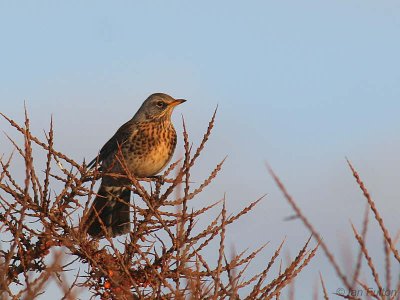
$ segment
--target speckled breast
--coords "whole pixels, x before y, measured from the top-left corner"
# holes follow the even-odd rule
[[[130,137],[123,150],[124,158],[131,173],[138,177],[146,177],[155,175],[161,171],[166,166],[173,156],[177,140],[176,133],[174,128],[171,122],[166,121],[164,122],[150,122],[138,123],[137,126],[138,131]]]

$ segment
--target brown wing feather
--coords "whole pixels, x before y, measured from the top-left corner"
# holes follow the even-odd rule
[[[117,131],[104,145],[101,149],[97,157],[96,157],[86,166],[90,169],[94,167],[96,163],[99,164],[109,156],[117,151],[119,146],[126,142],[131,135],[136,131],[132,127],[136,124],[130,120],[121,126]]]

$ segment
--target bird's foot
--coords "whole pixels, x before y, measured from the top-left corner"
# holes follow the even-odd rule
[[[151,176],[147,178],[153,179],[158,183],[161,185],[163,185],[165,182],[164,176],[160,175],[154,175],[156,176]]]

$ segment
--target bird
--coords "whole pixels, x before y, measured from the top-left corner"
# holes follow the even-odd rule
[[[126,175],[121,160],[131,174],[138,178],[152,177],[159,173],[171,160],[177,143],[177,135],[171,120],[171,116],[175,107],[185,102],[185,99],[176,99],[164,93],[154,93],[146,99],[133,117],[119,128],[116,132],[104,145],[97,156],[87,166],[89,170],[98,165],[101,171],[115,174]],[[100,187],[84,221],[84,228],[88,234],[95,238],[114,237],[130,232],[130,199],[131,193],[130,182],[127,178],[103,175]],[[118,152],[122,154],[122,160],[117,159]]]

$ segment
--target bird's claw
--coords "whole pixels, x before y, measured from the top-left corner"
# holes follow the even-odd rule
[[[153,179],[158,183],[161,185],[163,185],[165,182],[164,176],[160,175],[157,175],[149,177],[149,178]]]

